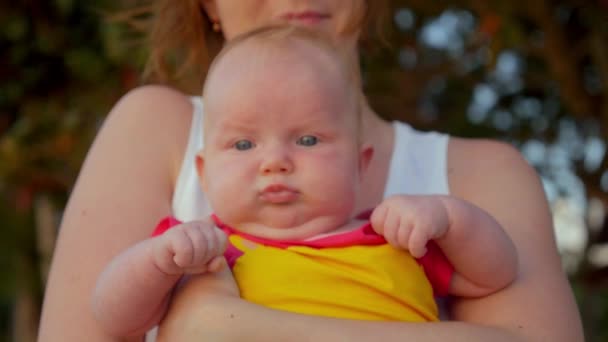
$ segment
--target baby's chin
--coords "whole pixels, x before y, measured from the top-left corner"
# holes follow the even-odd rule
[[[313,218],[291,217],[275,217],[266,219],[262,219],[255,223],[244,223],[234,228],[244,233],[262,238],[273,240],[307,240],[319,235],[332,232],[343,226],[349,219],[333,216],[318,216]]]

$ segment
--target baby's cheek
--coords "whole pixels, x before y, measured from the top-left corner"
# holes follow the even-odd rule
[[[209,179],[207,187],[208,191],[206,195],[211,203],[212,208],[216,212],[224,212],[229,208],[237,205],[236,201],[237,201],[245,190],[240,182],[235,181],[238,177],[229,175],[227,172],[225,175],[218,174],[213,178]]]
[[[337,206],[341,207],[346,206],[354,206],[355,199],[357,195],[357,188],[358,188],[355,177],[350,173],[334,173],[335,177],[326,177],[323,179],[319,180],[319,191],[322,196],[321,200],[327,202],[326,206]]]

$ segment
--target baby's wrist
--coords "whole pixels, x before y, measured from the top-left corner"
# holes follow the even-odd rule
[[[157,245],[153,246],[152,253],[152,264],[159,275],[159,277],[169,279],[178,279],[185,274],[185,270],[176,263],[174,259],[174,253],[172,253],[167,241],[162,241],[162,238],[159,237],[159,241],[157,241]]]

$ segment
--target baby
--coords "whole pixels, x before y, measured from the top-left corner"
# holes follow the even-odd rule
[[[220,271],[227,260],[243,298],[268,307],[301,313],[343,318],[373,320],[437,321],[436,295],[484,296],[508,286],[516,276],[517,261],[514,247],[500,226],[491,216],[469,203],[450,196],[396,196],[385,199],[367,216],[354,213],[360,185],[374,150],[362,140],[361,113],[363,100],[355,64],[342,55],[338,46],[321,34],[294,27],[271,27],[255,31],[229,42],[211,66],[205,86],[204,148],[197,156],[197,167],[202,187],[214,210],[215,229],[198,222],[181,223],[168,219],[155,236],[136,244],[114,258],[99,278],[93,301],[94,312],[103,327],[113,334],[123,336],[141,334],[157,324],[165,313],[174,287],[183,275]]]

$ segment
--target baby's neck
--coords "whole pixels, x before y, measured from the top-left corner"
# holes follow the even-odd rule
[[[305,239],[305,241],[309,241],[316,240],[322,238],[352,231],[357,229],[361,227],[364,222],[363,220],[356,219],[352,219],[352,220],[348,222],[344,225],[332,231],[322,233]]]
[[[324,237],[351,231],[361,227],[364,221],[356,219],[351,219],[346,222],[337,223],[329,218],[318,218],[309,221],[296,227],[290,227],[274,228],[267,225],[255,222],[249,223],[243,223],[233,227],[237,231],[260,238],[281,241],[309,241]]]

